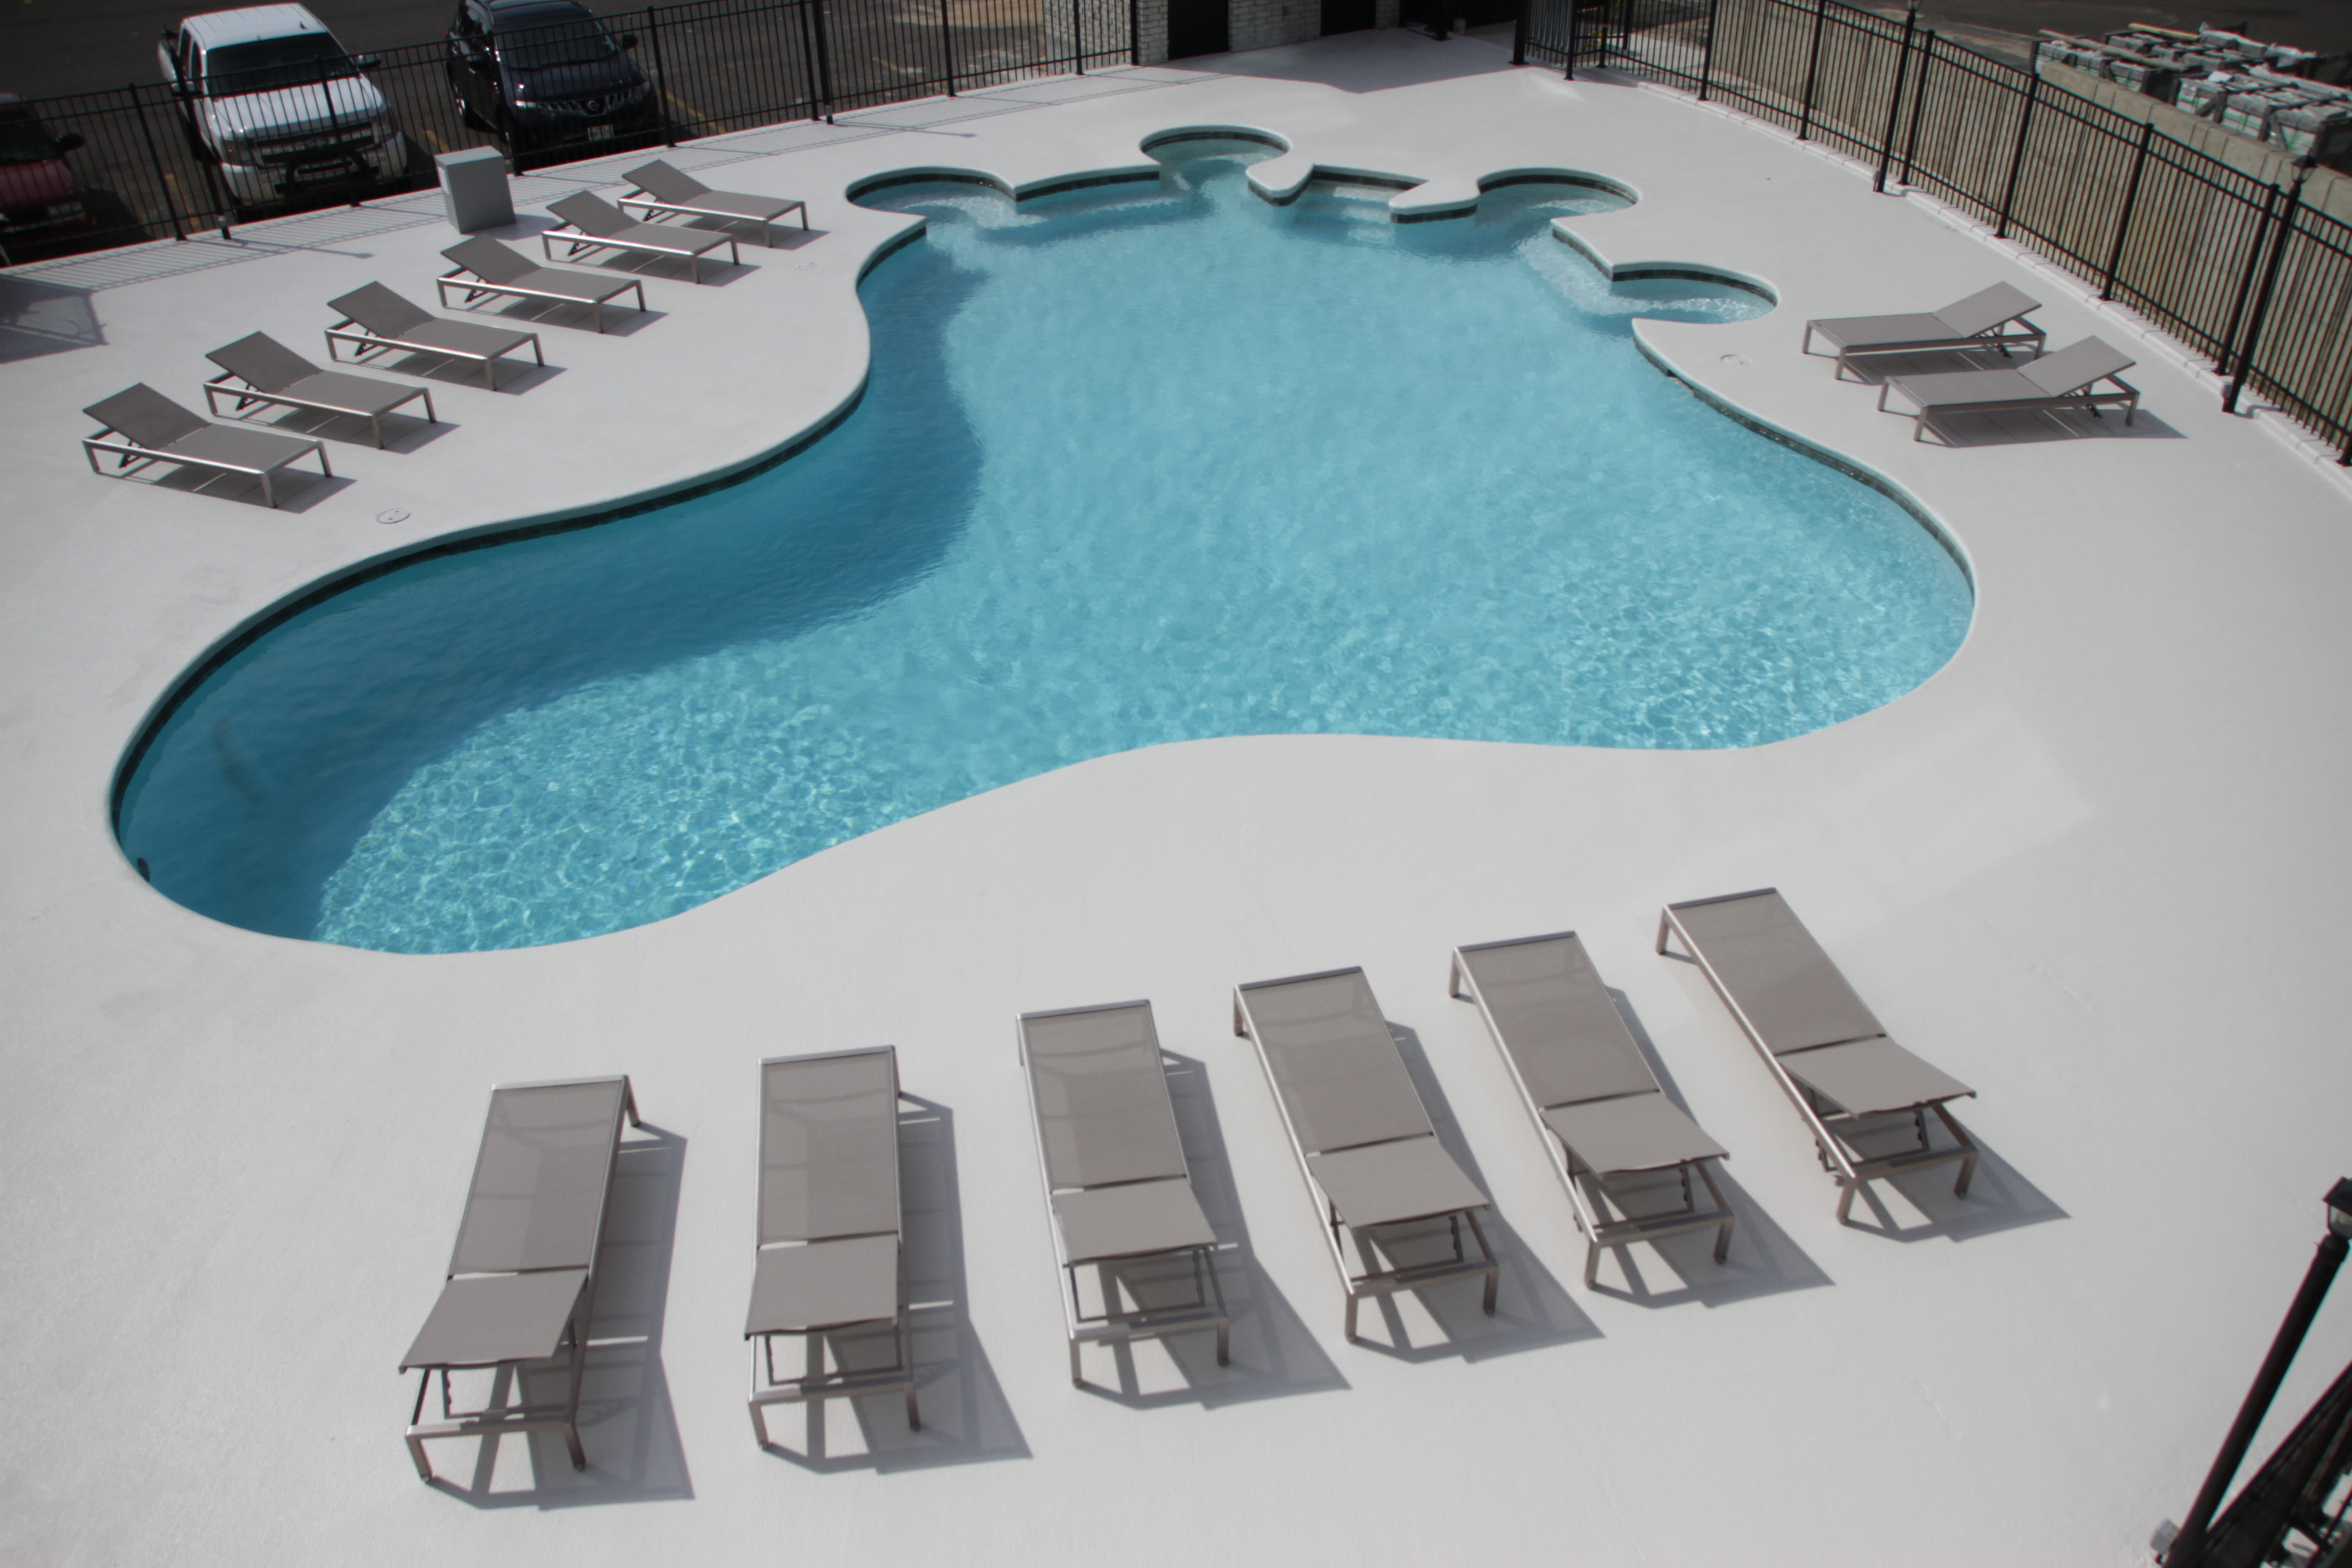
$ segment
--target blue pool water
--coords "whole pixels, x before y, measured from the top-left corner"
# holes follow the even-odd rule
[[[1474,218],[1396,226],[1381,193],[1317,188],[1287,208],[1257,200],[1232,159],[1191,158],[1150,183],[1013,204],[974,187],[899,187],[874,200],[929,214],[929,235],[879,265],[863,289],[875,335],[872,383],[857,412],[807,450],[742,482],[616,521],[430,558],[337,593],[268,632],[198,685],[153,737],[125,792],[119,833],[163,892],[205,915],[259,931],[399,952],[489,949],[572,939],[664,918],[858,834],[1039,772],[1120,750],[1205,736],[1323,731],[1670,749],[1753,745],[1830,725],[1910,690],[1956,651],[1972,613],[1969,583],[1928,530],[1885,496],[1708,408],[1638,354],[1633,316],[1724,321],[1766,308],[1753,294],[1685,279],[1612,286],[1547,228],[1549,217],[1623,205],[1589,187],[1523,184],[1488,195]]]

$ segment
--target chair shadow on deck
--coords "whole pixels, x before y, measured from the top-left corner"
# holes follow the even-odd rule
[[[1832,1285],[1831,1279],[1730,1173],[1727,1160],[1716,1164],[1715,1179],[1737,1221],[1729,1251],[1723,1264],[1714,1262],[1714,1231],[1689,1232],[1628,1247],[1612,1248],[1601,1261],[1593,1289],[1596,1293],[1656,1309],[1694,1301],[1713,1308],[1748,1299]],[[1669,1101],[1688,1116],[1689,1104],[1624,992],[1611,986],[1607,993]],[[1654,1289],[1643,1274],[1643,1252],[1655,1256],[1680,1282],[1676,1289]]]
[[[1213,1258],[1232,1323],[1229,1363],[1216,1363],[1214,1330],[1184,1332],[1145,1342],[1144,1356],[1172,1363],[1182,1386],[1150,1390],[1133,1342],[1118,1342],[1082,1352],[1096,1373],[1108,1360],[1117,1372],[1115,1389],[1089,1375],[1084,1392],[1141,1410],[1192,1403],[1206,1408],[1349,1388],[1347,1381],[1255,1256],[1204,1063],[1162,1048],[1166,1077],[1195,1196],[1220,1242]],[[1163,1270],[1168,1307],[1180,1308],[1193,1300],[1191,1269]],[[1134,1270],[1121,1270],[1129,1295],[1150,1305],[1155,1281]]]
[[[555,1508],[691,1499],[694,1493],[660,1355],[687,1138],[646,1121],[622,1145],[616,1162],[606,1231],[599,1252],[599,1278],[577,1426],[588,1468],[573,1470],[560,1431],[482,1437],[468,1487],[440,1478],[430,1484],[478,1508]],[[492,1403],[503,1402],[519,1376],[525,1403],[562,1402],[568,1374],[559,1366],[499,1373]],[[501,1446],[520,1444],[527,1454],[532,1484],[503,1490],[496,1486]]]
[[[767,1452],[803,1468],[824,1473],[868,1468],[877,1473],[1031,1458],[1025,1439],[970,1320],[953,1112],[946,1106],[903,1090],[899,1130],[902,1215],[901,1255],[909,1351],[916,1379],[921,1426],[909,1427],[903,1396],[891,1393],[809,1402],[802,1407],[803,1447],[796,1450],[778,1440],[791,1418],[772,1414]],[[887,1336],[831,1336],[831,1349],[845,1368],[856,1370],[867,1357],[892,1358]],[[861,1449],[835,1453],[826,1414],[836,1406],[856,1425]]]
[[[1481,1310],[1482,1280],[1452,1281],[1410,1293],[1445,1337],[1441,1342],[1413,1344],[1397,1295],[1382,1295],[1367,1300],[1368,1316],[1375,1312],[1388,1338],[1385,1343],[1368,1335],[1355,1342],[1360,1348],[1413,1363],[1457,1357],[1473,1362],[1603,1337],[1599,1327],[1584,1313],[1496,1206],[1478,1216],[1500,1268],[1496,1310],[1490,1318]],[[1481,1189],[1492,1193],[1433,1072],[1417,1033],[1391,1020],[1389,1026],[1443,1148]],[[1393,1262],[1433,1261],[1451,1255],[1451,1237],[1442,1224],[1398,1227],[1382,1234],[1381,1250]]]

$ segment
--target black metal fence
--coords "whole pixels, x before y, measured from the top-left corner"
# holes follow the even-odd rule
[[[162,84],[135,84],[112,91],[26,101],[50,138],[80,141],[63,153],[92,223],[84,232],[12,246],[0,260],[21,261],[71,249],[184,237],[238,221],[431,185],[434,153],[499,143],[520,169],[593,156],[632,146],[661,147],[685,139],[1134,61],[1135,0],[695,0],[604,18],[613,37],[634,36],[635,60],[651,81],[656,112],[648,130],[598,132],[584,125],[572,141],[535,147],[509,146],[460,106],[452,84],[452,48],[444,39],[380,52],[362,73],[387,102],[392,125],[404,140],[384,157],[374,156],[375,139],[356,127],[256,152],[257,159],[288,165],[271,199],[254,200],[197,137],[186,106]],[[330,104],[347,105],[350,79],[326,77],[291,90],[317,95],[321,121]]]
[[[2302,178],[2275,186],[2158,132],[2150,124],[2048,83],[2035,74],[1956,46],[1914,22],[1820,0],[1530,0],[1518,53],[1567,72],[1599,68],[1718,100],[1874,165],[1880,189],[1891,182],[1929,192],[2130,305],[2214,363],[2232,409],[2245,389],[2271,400],[2339,448],[2339,460],[2352,465],[2352,226],[2301,204]]]

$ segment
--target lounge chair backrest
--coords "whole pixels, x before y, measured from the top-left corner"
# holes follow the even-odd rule
[[[84,409],[85,414],[140,446],[154,449],[163,448],[189,435],[206,428],[208,422],[142,382]]]
[[[894,1233],[899,1228],[898,1099],[895,1050],[887,1047],[835,1055],[771,1060],[763,1063],[759,1236],[762,1244]]]
[[[1187,1169],[1148,1002],[1023,1018],[1021,1027],[1049,1183],[1055,1191],[1185,1176]]]
[[[372,282],[328,302],[329,308],[339,311],[370,333],[380,337],[395,338],[435,321],[429,313],[381,283]]]
[[[1300,1142],[1308,1153],[1320,1153],[1401,1138],[1433,1134],[1433,1128],[1361,969],[1243,986],[1253,1024]]]
[[[2000,283],[1932,312],[1957,337],[1976,336],[2039,308],[2040,303],[2008,283]]]
[[[593,1268],[626,1091],[625,1079],[504,1087],[494,1091],[449,1272],[453,1275]]]
[[[1461,957],[1498,1033],[1501,1047],[1510,1057],[1538,1107],[1545,1108],[1654,1091],[1659,1086],[1576,934],[1561,934],[1461,950]]]
[[[2022,375],[2048,395],[2058,397],[2074,393],[2132,366],[2136,362],[2096,337],[2090,337],[2020,366]]]
[[[206,354],[208,359],[261,391],[278,392],[320,372],[319,367],[262,332],[256,332]]]
[[[581,191],[549,204],[551,211],[584,233],[607,237],[625,233],[637,226],[636,221],[604,201],[585,191]]]
[[[488,283],[510,284],[542,269],[537,265],[497,240],[485,236],[475,236],[443,250],[442,255]]]
[[[1881,1036],[1885,1029],[1776,889],[1707,902],[1675,906],[1675,917],[1775,1057],[1814,1047]]]
[[[625,177],[659,202],[692,203],[709,194],[709,188],[664,162],[657,160],[627,174]]]

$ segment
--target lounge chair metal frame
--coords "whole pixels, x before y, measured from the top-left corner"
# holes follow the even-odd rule
[[[1544,1109],[1528,1081],[1517,1056],[1464,958],[1466,953],[1577,937],[1571,931],[1457,947],[1450,964],[1449,995],[1457,1000],[1467,998],[1477,1007],[1570,1200],[1579,1226],[1589,1239],[1583,1279],[1587,1289],[1595,1288],[1599,1263],[1604,1251],[1710,1228],[1718,1232],[1712,1258],[1720,1265],[1727,1258],[1737,1219],[1714,1179],[1712,1156],[1683,1161],[1670,1172],[1680,1180],[1681,1211],[1634,1215],[1612,1200],[1612,1186],[1622,1191],[1640,1177],[1658,1177],[1661,1169],[1605,1174],[1580,1161],[1543,1115]],[[1712,1208],[1698,1209],[1692,1184],[1694,1170],[1710,1195]]]
[[[101,477],[127,477],[155,463],[210,469],[218,474],[258,479],[268,506],[276,509],[274,476],[305,456],[316,456],[325,478],[333,479],[322,441],[257,430],[239,432],[259,437],[267,436],[286,442],[291,450],[272,463],[241,463],[226,458],[186,455],[163,447],[142,445],[100,418],[101,429],[81,442],[92,472]],[[99,460],[100,453],[117,458],[114,474],[110,476]],[[121,436],[120,440],[108,440],[109,436]]]
[[[1305,1186],[1321,1218],[1324,1237],[1345,1293],[1344,1338],[1356,1343],[1360,1304],[1366,1298],[1402,1292],[1472,1278],[1483,1278],[1482,1310],[1490,1317],[1496,1310],[1500,1267],[1473,1206],[1388,1222],[1353,1231],[1317,1179],[1268,1054],[1247,1005],[1249,992],[1296,983],[1336,978],[1361,971],[1341,968],[1236,985],[1234,997],[1233,1022],[1234,1036],[1250,1039],[1278,1110]],[[1381,1231],[1392,1231],[1442,1218],[1447,1222],[1453,1258],[1433,1263],[1376,1267],[1372,1253]],[[1351,1235],[1367,1268],[1360,1272],[1349,1267],[1344,1242]],[[1465,1221],[1477,1245],[1478,1258],[1472,1258],[1462,1243]],[[1400,1052],[1397,1070],[1406,1071]]]
[[[620,198],[614,205],[625,213],[636,210],[649,222],[670,216],[700,217],[727,222],[756,223],[761,226],[763,245],[773,249],[775,230],[781,219],[797,211],[803,233],[810,229],[805,201],[757,197],[745,193],[719,192],[701,186],[708,197],[753,201],[774,209],[765,214],[730,210],[709,200],[658,199],[649,188],[638,183],[630,194]],[[642,168],[625,176],[634,182],[639,181],[646,169]],[[699,186],[691,175],[673,169],[669,172]]]
[[[1983,300],[1985,296],[2004,289],[2008,296],[1994,308],[2014,307],[2011,314],[1976,332],[1943,331],[1849,344],[1837,343],[1834,374],[1843,381],[1856,358],[1949,351],[1994,350],[2005,360],[2014,348],[2031,347],[2038,353],[2046,346],[2046,331],[2021,318],[2041,304],[2008,285],[1999,285],[1923,316],[1928,320]],[[1855,328],[1866,322],[1913,321],[1919,317],[1882,316],[1816,319],[1807,321],[1800,352],[1811,355],[1816,331],[1824,328]]]
[[[483,297],[514,298],[536,302],[589,306],[596,332],[603,333],[603,310],[605,304],[633,290],[636,296],[635,309],[641,312],[647,310],[641,281],[635,278],[542,268],[512,252],[515,260],[531,268],[529,276],[548,272],[559,277],[610,284],[609,289],[602,294],[572,293],[531,286],[520,279],[505,283],[490,280],[460,261],[435,279],[443,308],[467,308]],[[453,300],[453,289],[463,296]]]
[[[559,216],[562,205],[586,196],[589,205],[618,216],[622,222],[604,234],[588,228],[576,218],[567,217],[560,227],[541,231],[543,251],[549,261],[575,259],[583,254],[606,249],[653,258],[687,259],[692,282],[699,283],[699,262],[703,256],[723,244],[729,248],[730,264],[740,267],[740,247],[733,235],[641,222],[632,219],[584,190],[553,204]],[[567,247],[563,257],[557,258],[554,247],[560,242]],[[690,243],[683,237],[691,233],[702,243]]]
[[[578,1421],[606,1225],[609,1221],[611,1190],[620,1152],[622,1121],[642,1126],[628,1077],[541,1081],[496,1086],[492,1103],[502,1093],[618,1083],[621,1092],[596,1207],[595,1244],[583,1281],[565,1322],[556,1356],[498,1363],[494,1395],[507,1384],[507,1373],[562,1365],[568,1370],[565,1396],[561,1403],[513,1405],[488,1405],[463,1411],[454,1408],[449,1375],[453,1363],[420,1364],[420,1383],[404,1438],[420,1479],[429,1483],[435,1479],[424,1444],[431,1439],[552,1430],[562,1431],[574,1470],[586,1468],[586,1458],[578,1432]],[[442,1419],[424,1420],[425,1403],[436,1371],[442,1385]]]
[[[1026,1096],[1042,1186],[1064,1289],[1063,1300],[1073,1385],[1084,1386],[1080,1351],[1085,1344],[1129,1342],[1211,1327],[1216,1330],[1216,1360],[1221,1366],[1230,1362],[1230,1313],[1213,1262],[1214,1244],[1073,1261],[1053,1202],[1056,1194],[1041,1113],[1034,1089]],[[1115,1273],[1118,1267],[1178,1255],[1187,1255],[1192,1273],[1193,1302],[1190,1307],[1116,1309],[1119,1296]],[[1148,1000],[1025,1013],[1016,1019],[1016,1037],[1024,1075],[1034,1074],[1026,1029],[1030,1022],[1143,1007],[1156,1062],[1160,1053]],[[1097,1268],[1097,1289],[1104,1310],[1089,1313],[1085,1307],[1078,1271],[1091,1262]],[[1062,1189],[1076,1192],[1114,1190],[1110,1187]],[[1172,1104],[1169,1105],[1170,1128],[1174,1132]],[[1189,1170],[1181,1179],[1190,1190]]]
[[[826,1371],[823,1351],[826,1336],[882,1321],[870,1319],[745,1333],[751,1344],[751,1368],[747,1404],[757,1443],[764,1448],[772,1443],[764,1415],[768,1406],[782,1404],[809,1404],[836,1398],[902,1393],[910,1428],[919,1429],[921,1425],[908,1321],[908,1311],[901,1274],[894,1318],[888,1321],[894,1350],[894,1362],[884,1367]],[[878,1056],[889,1059],[893,1110],[903,1095],[898,1084],[895,1047],[886,1046],[762,1059],[763,1110],[767,1068],[782,1063],[803,1063]],[[803,1372],[798,1376],[780,1374],[775,1361],[774,1340],[786,1336],[802,1338],[804,1349]],[[893,1242],[903,1233],[903,1208],[901,1205]],[[895,1156],[897,1141],[894,1122],[892,1140]],[[760,1251],[777,1250],[762,1244]]]
[[[1681,910],[1778,893],[1773,887],[1670,904],[1663,909],[1654,952],[1667,956],[1669,935],[1680,939],[1685,957],[1697,965],[1811,1131],[1820,1162],[1842,1189],[1836,1213],[1838,1224],[1849,1223],[1851,1207],[1865,1182],[1956,1163],[1960,1166],[1953,1189],[1956,1197],[1967,1195],[1980,1152],[1942,1099],[1909,1106],[1916,1146],[1889,1154],[1867,1154],[1853,1140],[1884,1131],[1903,1110],[1854,1113],[1823,1103],[1793,1076],[1680,921]],[[1926,1119],[1931,1110],[1957,1143],[1955,1147],[1938,1149],[1932,1144]],[[1854,1039],[1887,1039],[1884,1031]],[[1853,1041],[1822,1041],[1820,1048]]]
[[[478,364],[484,370],[486,389],[497,390],[497,368],[500,357],[528,345],[540,367],[546,364],[538,333],[514,331],[511,342],[493,351],[480,351],[378,334],[362,325],[356,318],[346,315],[324,333],[331,363],[371,363],[379,357],[394,353],[424,355]],[[473,322],[443,322],[451,328],[468,328],[488,334],[499,331]],[[337,356],[338,343],[352,351],[347,360]]]

